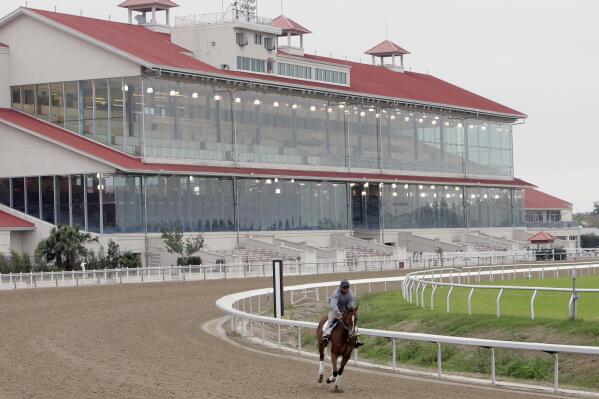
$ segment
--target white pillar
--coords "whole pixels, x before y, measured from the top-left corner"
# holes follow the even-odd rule
[[[158,22],[156,20],[156,8],[154,5],[152,8],[152,21],[150,22],[154,23]]]
[[[169,26],[170,26],[170,9],[167,9],[166,12],[166,25]]]
[[[303,34],[301,34],[300,37],[300,48],[302,49],[304,48],[303,39]]]
[[[372,65],[376,65],[376,60],[374,55],[372,55]]]
[[[0,47],[0,108],[10,108],[11,104],[11,99],[9,83],[9,48]]]
[[[402,53],[400,56],[401,67],[404,68],[403,55]]]
[[[128,9],[128,18],[129,24],[132,24],[133,17],[132,16],[132,10],[130,9]]]
[[[396,58],[395,54],[392,54],[392,65],[395,66],[396,66]]]
[[[287,35],[288,43],[288,47],[291,47],[291,32],[288,32]]]

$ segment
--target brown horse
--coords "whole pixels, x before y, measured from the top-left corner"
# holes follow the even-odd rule
[[[357,339],[357,315],[358,306],[354,309],[350,309],[343,312],[341,319],[337,324],[331,333],[329,341],[331,358],[333,370],[333,374],[326,379],[327,384],[335,381],[335,392],[341,392],[341,377],[345,366],[349,359],[356,345]],[[322,327],[328,318],[326,316],[321,319],[317,328],[316,336],[317,336],[320,359],[319,375],[318,382],[322,384],[324,371],[324,359],[325,347],[322,341],[323,332]],[[337,368],[338,356],[342,357],[340,368]]]

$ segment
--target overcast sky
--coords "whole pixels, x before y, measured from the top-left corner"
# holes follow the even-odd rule
[[[364,51],[385,39],[385,24],[389,24],[389,38],[413,53],[406,57],[406,66],[415,71],[429,73],[530,115],[525,124],[514,127],[514,154],[515,176],[538,185],[541,190],[574,203],[575,212],[591,210],[594,201],[599,201],[599,27],[599,0],[451,0],[379,0],[359,1],[337,0],[284,0],[283,13],[315,32],[304,39],[307,51],[325,55],[367,61]],[[56,5],[59,10],[74,13],[83,8],[83,15],[126,21],[126,11],[116,7],[120,0],[56,0],[28,2],[31,7],[51,9]],[[221,10],[221,0],[174,0],[182,6],[174,10],[174,16],[216,12]],[[260,16],[276,17],[281,11],[281,0],[258,0]],[[3,15],[26,3],[17,0],[1,0],[0,14]]]

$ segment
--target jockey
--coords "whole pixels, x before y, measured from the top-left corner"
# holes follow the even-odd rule
[[[323,334],[322,341],[325,346],[327,345],[332,331],[335,325],[334,321],[339,318],[343,312],[348,309],[354,309],[356,306],[356,299],[354,294],[350,289],[350,284],[348,280],[342,280],[339,286],[332,295],[329,300],[329,307],[328,320],[323,326]],[[356,348],[364,344],[358,341],[356,343]]]

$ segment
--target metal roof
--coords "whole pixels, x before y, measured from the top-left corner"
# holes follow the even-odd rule
[[[388,40],[385,40],[372,48],[365,52],[365,54],[377,56],[384,56],[399,55],[410,54],[409,52],[398,45]]]

